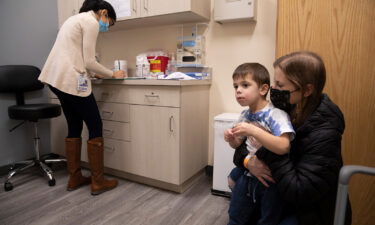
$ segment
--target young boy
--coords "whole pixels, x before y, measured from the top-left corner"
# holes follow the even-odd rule
[[[294,137],[294,131],[288,115],[283,111],[274,107],[271,103],[266,100],[266,96],[270,87],[270,78],[267,69],[259,63],[244,63],[236,68],[232,76],[236,99],[241,106],[247,106],[250,108],[243,111],[240,116],[237,125],[232,128],[225,131],[224,138],[234,149],[240,146],[245,139],[248,152],[248,154],[243,164],[246,169],[248,161],[255,157],[255,152],[262,146],[275,153],[281,155],[289,153],[290,142]],[[276,185],[267,183],[263,180],[259,180],[253,176],[246,170],[237,167],[233,169],[228,178],[228,183],[232,190],[232,196],[229,209],[229,225],[238,224],[245,224],[253,219],[255,211],[260,212],[260,217],[256,225],[266,224],[270,225],[273,224],[277,225],[280,222],[283,204],[277,192]]]

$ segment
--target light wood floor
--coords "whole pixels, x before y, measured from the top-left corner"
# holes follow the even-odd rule
[[[197,183],[183,194],[178,194],[121,179],[117,188],[97,196],[91,196],[89,186],[83,187],[75,191],[69,192],[65,190],[68,176],[63,168],[55,172],[56,186],[49,187],[45,178],[39,176],[36,171],[25,172],[13,178],[14,189],[6,193],[3,188],[3,178],[1,179],[0,202],[0,225],[13,225],[32,224],[39,225],[54,224],[91,225],[95,224],[116,225],[224,225],[229,221],[227,213],[229,202],[228,198],[210,195],[211,182],[208,176],[202,175]],[[87,175],[89,171],[84,171]]]

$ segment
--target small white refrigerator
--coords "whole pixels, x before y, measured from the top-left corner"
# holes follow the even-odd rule
[[[224,131],[229,128],[233,127],[233,126],[237,121],[240,115],[239,113],[224,113],[214,117],[214,152],[213,175],[213,186],[211,192],[212,194],[217,195],[229,197],[231,192],[228,186],[227,177],[231,171],[235,166],[233,162],[234,149],[230,147],[228,143],[224,139]]]

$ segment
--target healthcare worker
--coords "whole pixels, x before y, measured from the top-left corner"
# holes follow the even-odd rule
[[[116,22],[116,14],[113,8],[108,2],[100,0],[86,0],[83,4],[78,14],[67,19],[61,27],[54,45],[45,64],[39,77],[39,80],[47,84],[60,101],[68,126],[68,134],[65,140],[65,146],[69,179],[67,186],[68,191],[74,190],[84,185],[91,184],[91,195],[97,195],[114,188],[118,185],[118,180],[108,180],[104,178],[102,122],[96,101],[92,92],[90,77],[105,78],[124,78],[126,75],[124,71],[119,71],[113,72],[97,62],[95,58],[96,43],[99,32],[105,32]],[[83,125],[84,121],[89,131],[89,139],[87,142],[87,148],[89,163],[91,170],[91,178],[82,176],[80,165],[81,147],[82,140],[81,136]]]

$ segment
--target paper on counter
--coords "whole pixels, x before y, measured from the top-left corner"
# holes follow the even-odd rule
[[[162,79],[172,79],[187,80],[196,80],[196,79],[181,72],[175,72],[170,74],[166,77]]]

